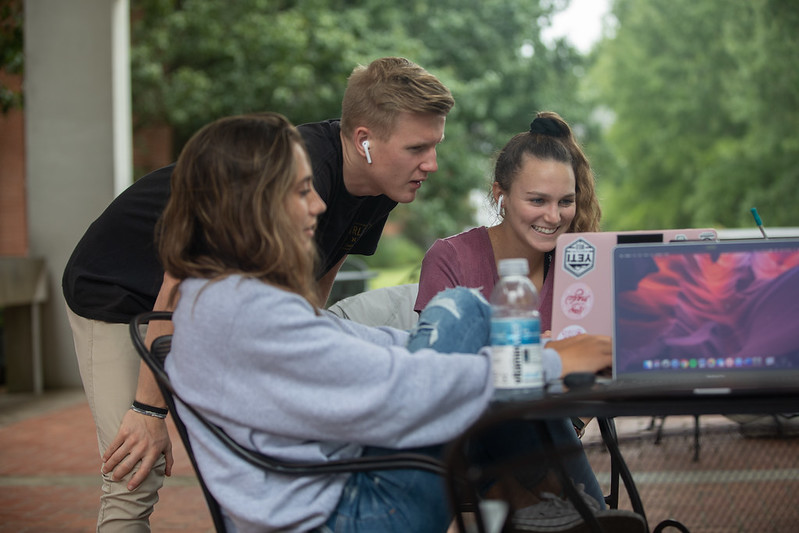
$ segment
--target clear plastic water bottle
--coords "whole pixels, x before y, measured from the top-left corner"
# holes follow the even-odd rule
[[[528,277],[529,265],[525,258],[501,259],[498,266],[500,278],[492,292],[490,301],[492,309],[491,326],[491,349],[492,367],[495,390],[494,399],[498,401],[509,401],[534,397],[542,393],[544,384],[543,368],[540,341],[540,318],[538,310],[538,293]]]

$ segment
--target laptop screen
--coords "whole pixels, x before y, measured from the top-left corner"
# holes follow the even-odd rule
[[[658,377],[664,374],[725,375],[747,372],[799,370],[799,239],[726,241],[710,243],[673,243],[669,245],[637,245],[619,246],[614,249],[614,377],[618,378],[631,374],[641,377]]]

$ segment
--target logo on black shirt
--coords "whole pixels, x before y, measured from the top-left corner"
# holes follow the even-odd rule
[[[347,240],[342,248],[347,254],[366,232],[370,226],[369,224],[355,223],[349,229]]]

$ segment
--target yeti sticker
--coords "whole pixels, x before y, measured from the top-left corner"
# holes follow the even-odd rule
[[[564,270],[577,278],[582,276],[593,269],[595,264],[595,247],[583,239],[580,238],[564,248],[563,263]]]

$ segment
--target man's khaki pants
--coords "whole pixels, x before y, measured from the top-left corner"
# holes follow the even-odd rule
[[[128,324],[117,324],[88,319],[78,316],[67,307],[67,311],[74,341],[82,382],[96,425],[99,449],[101,456],[114,439],[119,429],[123,417],[129,409],[136,392],[140,360],[130,338]],[[157,492],[163,484],[165,465],[163,454],[142,484],[135,491],[129,491],[126,485],[137,469],[136,468],[120,481],[113,481],[110,474],[102,475],[102,492],[97,527],[97,531],[102,533],[133,532],[150,532],[149,517],[158,498]],[[102,462],[98,461],[98,471]]]

